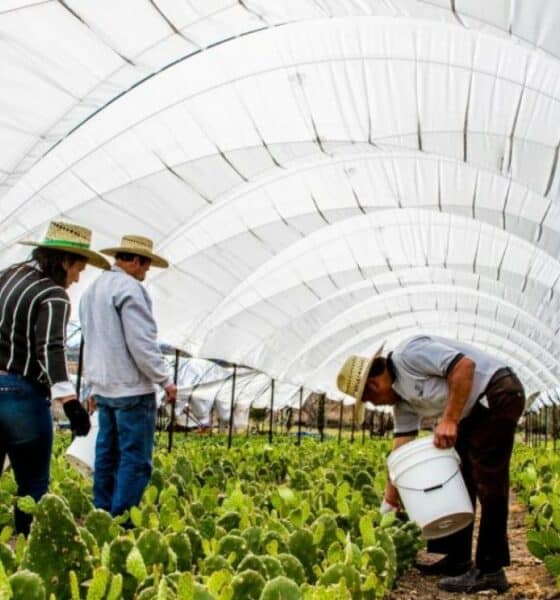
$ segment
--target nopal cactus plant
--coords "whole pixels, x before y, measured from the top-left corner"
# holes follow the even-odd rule
[[[12,574],[9,580],[12,593],[11,600],[46,600],[46,591],[44,583],[39,575],[28,570],[22,570]]]
[[[260,600],[302,600],[303,596],[298,585],[286,577],[284,576],[279,576],[267,582],[260,597]]]
[[[168,560],[168,551],[169,547],[167,542],[162,533],[156,530],[144,530],[140,535],[137,541],[137,545],[147,567],[148,566],[159,564],[166,564]]]
[[[91,578],[92,568],[91,560],[68,505],[58,496],[51,494],[45,494],[37,505],[34,520],[31,527],[28,544],[23,558],[22,567],[30,570],[40,575],[44,582],[48,593],[54,593],[56,597],[64,598],[70,595],[69,581],[67,575],[72,569],[80,581]]]

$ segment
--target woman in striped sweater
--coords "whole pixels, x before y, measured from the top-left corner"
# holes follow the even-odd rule
[[[91,230],[73,224],[52,222],[43,242],[21,242],[35,247],[30,260],[13,265],[0,273],[0,466],[4,463],[5,455],[9,457],[18,487],[18,496],[30,495],[37,501],[48,489],[53,430],[50,403],[51,399],[60,400],[75,435],[86,435],[90,428],[89,415],[79,402],[68,373],[65,352],[66,328],[70,313],[70,302],[66,289],[79,280],[79,276],[87,264],[102,268],[110,268],[105,258],[90,249]],[[32,518],[15,508],[16,531],[27,535]]]

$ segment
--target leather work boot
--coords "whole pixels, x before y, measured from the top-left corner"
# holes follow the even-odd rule
[[[454,577],[449,577],[441,579],[438,583],[439,588],[446,591],[453,592],[473,593],[486,590],[496,590],[499,594],[504,592],[510,587],[503,568],[491,573],[482,573],[478,568],[471,568],[467,573]]]
[[[424,575],[434,575],[455,576],[460,575],[470,570],[473,565],[471,560],[457,560],[449,555],[447,555],[435,562],[430,564],[422,563],[415,563],[415,567]]]

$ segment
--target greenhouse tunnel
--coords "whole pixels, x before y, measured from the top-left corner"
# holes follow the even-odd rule
[[[560,595],[560,0],[1,0],[0,7],[0,328],[0,558],[0,598],[68,600],[278,600],[401,600],[460,597],[476,592],[492,598],[550,600]],[[133,306],[121,312],[120,288]]]
[[[301,387],[342,401],[333,381],[347,353],[368,355],[383,342],[388,350],[413,333],[430,332],[471,342],[506,361],[518,372],[529,394],[560,386],[557,335],[560,328],[560,174],[558,167],[560,136],[560,40],[554,26],[560,18],[560,5],[552,0],[417,0],[230,0],[62,1],[6,0],[0,8],[0,45],[2,49],[0,135],[0,267],[25,258],[27,250],[15,242],[42,234],[51,219],[84,222],[94,230],[94,247],[110,246],[126,232],[154,238],[157,251],[170,259],[171,268],[148,277],[161,339],[194,357],[223,360],[262,372],[262,382],[252,381],[257,404],[264,401],[271,377],[285,388],[285,403],[296,402]],[[72,296],[74,306],[95,272],[88,270]]]

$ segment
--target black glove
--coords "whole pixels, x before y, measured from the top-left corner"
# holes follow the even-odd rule
[[[71,430],[78,436],[85,436],[89,431],[91,426],[88,412],[83,407],[77,399],[67,401],[63,405],[63,409],[70,422]]]

